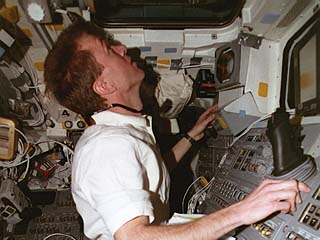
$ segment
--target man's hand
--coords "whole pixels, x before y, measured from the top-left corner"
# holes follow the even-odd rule
[[[188,133],[188,135],[192,137],[193,139],[197,141],[201,139],[204,135],[204,131],[210,124],[215,119],[214,110],[215,112],[218,108],[218,106],[216,105],[212,105],[214,106],[209,107],[198,119],[194,126],[193,127]]]
[[[276,212],[290,213],[296,211],[296,204],[301,203],[301,199],[300,192],[306,192],[310,191],[309,187],[303,183],[293,180],[266,180],[256,189],[242,201],[208,215],[196,221],[192,221],[184,224],[179,224],[168,226],[163,226],[149,225],[148,216],[140,216],[133,219],[122,226],[115,234],[115,239],[120,240],[134,239],[145,240],[153,239],[170,240],[178,239],[191,240],[197,239],[202,240],[215,240],[222,236],[233,229],[241,225],[248,225],[259,221]]]
[[[310,191],[309,187],[305,184],[301,182],[294,180],[265,180],[250,194],[242,201],[237,204],[242,224],[252,224],[259,221],[276,212],[288,213],[292,213],[296,211],[296,204],[300,204],[302,202],[300,192],[308,192]]]

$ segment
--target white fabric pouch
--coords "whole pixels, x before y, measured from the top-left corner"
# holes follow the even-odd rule
[[[155,96],[161,109],[164,103],[166,104],[170,104],[167,111],[161,113],[161,117],[172,118],[176,118],[178,115],[188,103],[192,95],[193,89],[193,83],[192,79],[188,76],[182,73],[176,74],[165,74],[161,75],[161,79],[159,82],[155,92]]]

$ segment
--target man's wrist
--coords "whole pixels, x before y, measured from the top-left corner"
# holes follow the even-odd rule
[[[181,136],[184,138],[189,141],[189,142],[191,145],[195,145],[196,144],[196,140],[187,133],[185,133]]]

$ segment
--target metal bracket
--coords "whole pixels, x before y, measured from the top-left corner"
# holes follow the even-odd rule
[[[255,35],[242,32],[239,35],[239,44],[243,45],[244,46],[252,47],[256,49],[260,49],[258,48],[262,45],[261,44],[263,37],[260,37]]]

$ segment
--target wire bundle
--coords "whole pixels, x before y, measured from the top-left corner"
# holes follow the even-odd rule
[[[73,150],[66,144],[58,141],[52,140],[48,140],[40,141],[33,143],[31,143],[23,132],[16,128],[15,129],[19,134],[17,153],[16,158],[11,161],[0,161],[0,168],[2,168],[0,171],[0,177],[9,178],[19,182],[26,178],[29,171],[30,165],[30,161],[35,157],[42,153],[43,151],[40,145],[46,143],[54,143],[59,145],[63,147],[63,151],[66,153],[65,155],[69,164],[68,163],[67,168],[70,168],[71,164],[71,157],[73,154]],[[25,171],[18,177],[18,167],[26,163]],[[0,125],[0,129],[1,127],[10,128],[6,125]],[[62,172],[67,169],[63,169],[58,172]]]

